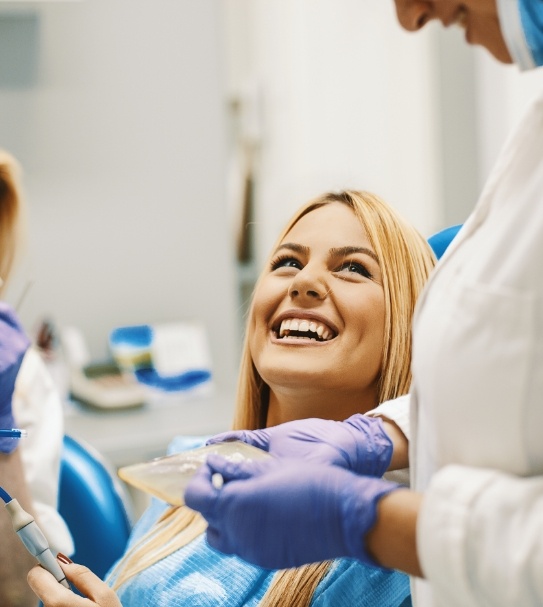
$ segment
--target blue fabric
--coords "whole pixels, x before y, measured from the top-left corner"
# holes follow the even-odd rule
[[[275,572],[251,565],[234,556],[228,556],[211,549],[205,540],[205,535],[201,535],[193,541],[127,581],[117,592],[124,607],[189,607],[257,607],[271,584]],[[387,572],[362,565],[357,561],[345,559],[335,560],[330,570],[317,587],[311,605],[315,607],[409,607],[405,600],[409,598],[409,577],[396,572]],[[151,528],[167,506],[158,500],[154,500],[135,527],[129,545],[134,544]],[[205,437],[177,437],[168,452],[176,452],[205,444]]]
[[[457,225],[451,226],[440,231],[428,238],[428,241],[437,259],[440,259],[462,226],[462,223]]]
[[[345,559],[338,559],[333,562],[331,569],[316,589],[310,607],[345,607],[349,606],[364,607],[406,607],[410,602],[409,577],[397,572],[389,572],[365,566],[357,561]]]
[[[527,43],[533,57],[535,63],[539,66],[543,66],[543,0],[519,0],[519,8],[522,25]]]

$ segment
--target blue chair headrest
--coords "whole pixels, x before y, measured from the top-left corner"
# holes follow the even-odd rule
[[[443,254],[462,226],[462,224],[457,225],[451,226],[440,231],[428,238],[428,242],[432,248],[438,260]]]

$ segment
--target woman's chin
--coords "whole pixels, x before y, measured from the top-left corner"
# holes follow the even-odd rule
[[[331,378],[329,373],[330,369],[319,366],[299,364],[285,365],[284,363],[279,366],[268,365],[259,370],[260,375],[271,388],[279,392],[282,390],[298,390],[302,392],[319,390],[320,392],[330,390]]]

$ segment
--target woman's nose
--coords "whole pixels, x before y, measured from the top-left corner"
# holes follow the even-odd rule
[[[408,31],[416,31],[422,28],[432,17],[432,7],[429,1],[422,0],[395,0],[396,10],[398,20],[402,27]]]
[[[318,277],[316,273],[311,271],[307,267],[296,274],[292,281],[288,290],[288,293],[291,299],[316,301],[325,299],[329,291],[329,290],[325,282],[322,278]]]

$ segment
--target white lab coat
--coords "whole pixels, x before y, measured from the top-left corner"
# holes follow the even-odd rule
[[[425,493],[417,530],[420,561],[428,581],[414,580],[414,602],[417,607],[529,607],[543,605],[543,95],[537,99],[506,144],[476,208],[432,276],[418,306],[414,322],[413,373],[410,456],[412,488]]]
[[[74,550],[73,541],[65,523],[58,513],[57,506],[60,460],[64,429],[62,403],[51,377],[38,352],[31,347],[25,355],[16,382],[13,400],[13,413],[18,427],[27,429],[28,437],[20,441],[20,451],[25,472],[25,477],[33,500],[34,510],[40,527],[47,538],[54,553],[61,552],[67,555],[73,554]]]

